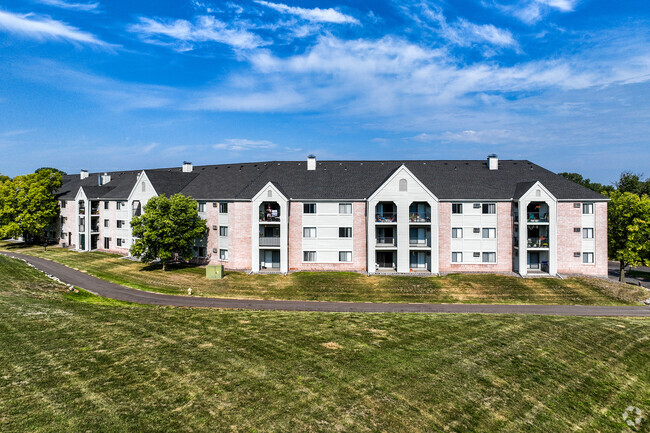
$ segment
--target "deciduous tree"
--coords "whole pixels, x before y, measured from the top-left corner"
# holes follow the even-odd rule
[[[136,239],[130,250],[131,254],[140,258],[145,263],[160,259],[165,271],[167,263],[173,259],[187,260],[193,258],[193,247],[196,239],[205,236],[207,230],[206,223],[198,216],[197,202],[191,198],[177,193],[169,198],[165,196],[152,197],[145,206],[143,215],[134,217],[131,221],[132,233]]]
[[[608,236],[609,258],[618,261],[620,265],[620,281],[625,282],[625,267],[629,266],[650,265],[650,197],[644,195],[640,197],[634,193],[617,191],[610,194],[611,200],[608,205]]]

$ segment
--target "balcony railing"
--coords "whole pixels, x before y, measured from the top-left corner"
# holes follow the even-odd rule
[[[280,222],[280,220],[281,220],[279,215],[274,216],[267,213],[260,213],[259,217],[259,221],[262,222]]]
[[[532,238],[528,238],[527,240],[527,244],[528,248],[549,248],[549,243],[548,238],[544,237],[534,237]]]
[[[280,246],[280,237],[260,237],[259,240],[259,246]]]
[[[413,238],[409,239],[409,244],[412,246],[428,246],[429,244],[428,239],[422,239]]]
[[[79,208],[79,214],[81,215],[85,215],[85,208]]]
[[[383,223],[389,223],[396,222],[397,220],[397,213],[389,212],[384,212],[381,214],[376,214],[376,222]]]
[[[91,209],[91,215],[99,215],[100,212],[98,208],[95,208]]]
[[[431,222],[431,216],[430,214],[422,213],[411,213],[409,216],[409,221],[414,223],[423,222]]]
[[[395,245],[395,237],[391,237],[379,236],[376,239],[376,244],[379,245],[386,246]]]
[[[91,232],[99,232],[99,226],[91,226]]]
[[[527,221],[530,222],[548,222],[548,213],[542,212],[528,212],[527,215]]]

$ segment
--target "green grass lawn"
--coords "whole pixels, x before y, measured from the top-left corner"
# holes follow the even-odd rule
[[[563,280],[551,278],[524,279],[512,276],[489,274],[455,274],[442,277],[379,276],[368,276],[356,273],[332,272],[298,272],[287,275],[249,275],[238,272],[228,272],[223,280],[206,280],[204,267],[170,267],[165,273],[158,265],[148,265],[125,259],[118,255],[99,252],[77,252],[66,249],[50,247],[46,253],[42,247],[24,247],[20,244],[0,243],[0,248],[47,258],[86,272],[109,281],[139,289],[179,295],[186,294],[189,287],[198,296],[273,299],[376,302],[485,303],[616,305],[638,305],[639,301],[648,297],[648,292],[638,287],[590,278],[570,278]]]
[[[470,315],[296,313],[213,310],[115,304],[85,293],[69,294],[23,262],[0,256],[0,431],[9,432],[435,432],[626,432],[621,413],[631,404],[650,414],[650,319]],[[649,431],[647,419],[638,431]]]

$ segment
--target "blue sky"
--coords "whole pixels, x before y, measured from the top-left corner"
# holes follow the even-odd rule
[[[186,159],[198,164],[276,159],[303,159],[312,152],[320,159],[481,159],[493,152],[505,159],[528,159],[555,171],[576,171],[598,182],[610,183],[624,170],[650,173],[650,3],[646,0],[606,1],[602,0],[328,1],[199,1],[111,2],[104,0],[2,0],[0,14],[0,174],[17,175],[48,165],[70,172],[178,166]]]

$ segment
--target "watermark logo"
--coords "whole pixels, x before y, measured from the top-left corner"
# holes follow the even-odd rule
[[[625,411],[622,415],[624,421],[628,426],[632,428],[636,428],[640,426],[644,418],[644,413],[640,408],[633,406],[628,406]]]

